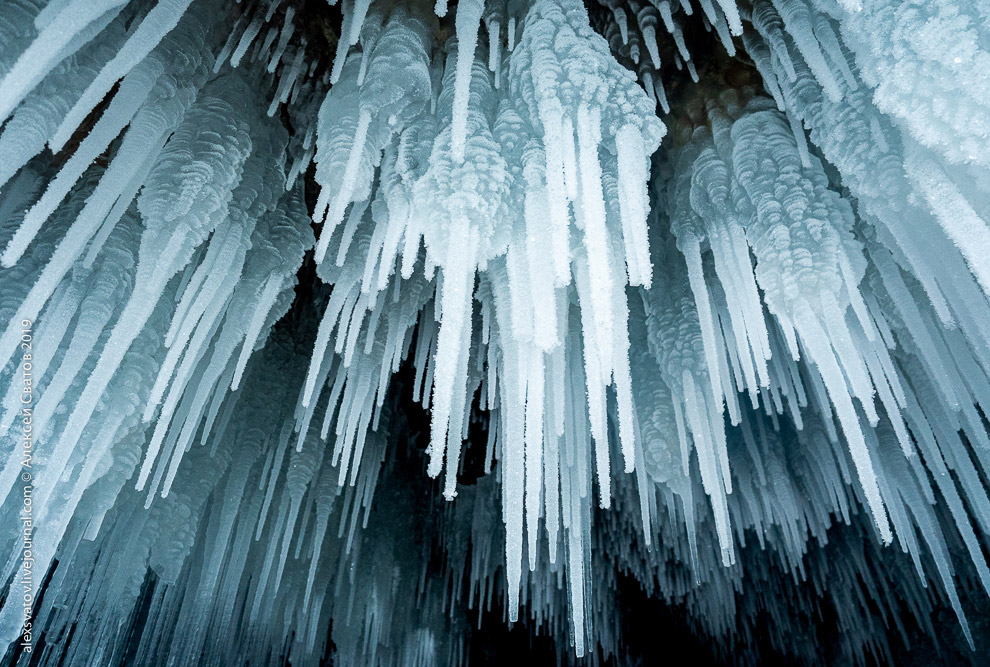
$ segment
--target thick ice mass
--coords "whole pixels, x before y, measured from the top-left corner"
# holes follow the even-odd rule
[[[990,604],[990,96],[990,9],[979,0],[409,0],[1,0],[0,22],[0,542],[5,550],[0,631],[10,664],[278,664],[457,665],[469,662],[483,621],[515,623],[555,639],[560,661],[626,661],[619,578],[691,616],[692,628],[735,663],[756,662],[767,649],[810,663],[826,653],[843,662],[891,661],[916,627],[928,643],[947,645],[944,609],[975,655],[990,648],[983,618]]]

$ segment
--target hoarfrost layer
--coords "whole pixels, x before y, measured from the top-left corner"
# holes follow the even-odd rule
[[[0,13],[0,355],[4,367],[0,395],[0,522],[30,530],[4,533],[6,601],[0,610],[0,637],[26,665],[24,594],[42,664],[257,662],[316,664],[326,652],[328,624],[341,664],[458,664],[467,660],[472,625],[492,603],[590,662],[622,650],[614,600],[617,572],[631,572],[649,595],[686,604],[702,630],[752,659],[755,617],[770,613],[774,647],[816,659],[789,631],[802,618],[835,607],[847,659],[890,655],[887,627],[910,615],[933,636],[931,581],[974,647],[960,591],[989,595],[990,476],[990,98],[990,11],[977,1],[729,0],[510,0],[309,2],[192,0],[6,0]],[[420,473],[436,478],[448,506],[416,516]],[[429,410],[428,442],[409,437],[408,396]],[[793,595],[792,577],[811,581],[816,596]],[[703,29],[715,35],[703,53],[691,53]],[[477,481],[458,479],[466,464],[480,468]]]

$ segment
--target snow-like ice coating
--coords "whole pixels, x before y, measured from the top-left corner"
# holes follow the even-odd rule
[[[799,620],[834,608],[848,661],[889,655],[888,632],[908,616],[932,635],[931,612],[944,599],[973,647],[962,594],[988,602],[990,522],[990,3],[971,0],[439,0],[3,0],[0,7],[0,514],[6,597],[0,611],[0,635],[11,659],[54,664],[318,664],[332,638],[339,664],[454,665],[466,662],[472,628],[486,607],[556,638],[563,655],[592,662],[621,651],[622,631],[614,621],[616,573],[632,574],[647,594],[686,606],[702,632],[746,654],[757,615],[769,614],[775,647],[816,660],[813,644],[799,645]],[[428,411],[428,437],[417,439],[404,407],[410,395]],[[419,474],[440,479],[441,510],[413,494]],[[40,658],[23,651],[26,613]],[[792,595],[795,581],[810,582],[814,596]],[[467,484],[459,478],[468,464],[481,472]]]

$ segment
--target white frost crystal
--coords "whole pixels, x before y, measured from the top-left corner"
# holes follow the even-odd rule
[[[836,616],[845,661],[891,655],[886,631],[909,616],[934,637],[933,612],[947,604],[971,647],[987,640],[965,612],[988,607],[990,523],[990,9],[975,0],[458,0],[332,0],[328,4],[261,0],[5,0],[0,15],[0,522],[30,529],[2,531],[4,596],[0,634],[17,664],[319,664],[332,640],[340,664],[462,665],[483,608],[556,637],[560,653],[593,661],[624,652],[618,573],[688,613],[730,653],[753,649],[756,616],[768,615],[774,648],[811,660],[821,654],[795,637],[802,618]]]

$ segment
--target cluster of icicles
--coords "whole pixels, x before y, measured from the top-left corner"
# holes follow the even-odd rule
[[[446,1],[343,0],[338,7],[282,0],[6,0],[0,13],[0,350],[2,375],[0,489],[7,598],[0,612],[2,641],[24,664],[22,591],[35,595],[33,629],[43,664],[115,664],[127,655],[143,664],[316,664],[332,641],[340,664],[462,664],[481,608],[498,607],[592,662],[622,650],[614,593],[618,571],[634,574],[648,594],[688,605],[701,631],[742,652],[759,613],[769,613],[773,646],[795,653],[798,620],[834,607],[849,659],[888,655],[887,626],[904,631],[904,614],[929,630],[932,606],[947,601],[973,646],[959,590],[986,605],[990,378],[990,9],[967,0],[753,0],[460,0],[448,10]],[[689,29],[715,33],[708,47],[751,64],[755,85],[733,86],[696,66],[685,37]],[[417,519],[407,483],[416,460],[395,452],[425,446],[425,469],[452,502]],[[470,485],[457,481],[469,430],[487,427],[483,477]],[[429,442],[408,438],[399,393],[410,393],[430,411]],[[316,263],[315,299],[285,325],[306,256]],[[315,25],[339,10],[343,18],[333,57],[308,44]],[[24,463],[34,472],[32,528],[22,535]],[[23,340],[30,329],[34,391],[25,409]],[[413,386],[389,384],[404,363],[414,368]],[[33,577],[21,560],[24,538],[32,540]],[[671,109],[664,81],[678,84],[681,106]],[[816,596],[794,594],[795,578],[811,581]],[[319,186],[307,207],[307,177]],[[35,442],[25,461],[25,427]]]

